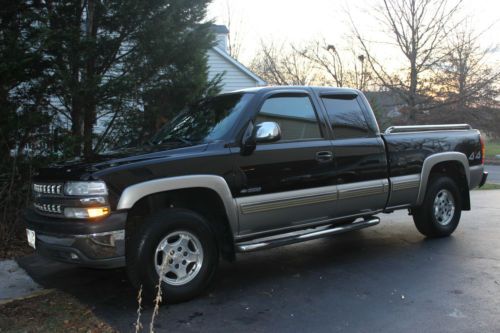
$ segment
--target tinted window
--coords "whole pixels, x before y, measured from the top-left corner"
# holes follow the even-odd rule
[[[366,137],[369,135],[369,131],[367,123],[362,110],[354,95],[342,95],[336,96],[322,96],[322,100],[327,111],[330,123],[333,129],[335,139],[348,138]]]
[[[208,142],[220,139],[233,127],[240,114],[253,96],[250,94],[239,93],[235,94],[220,95],[212,98],[203,99],[180,114],[162,128],[154,137],[150,142],[154,144],[160,144],[172,141]]]
[[[256,124],[267,121],[277,122],[280,127],[283,141],[316,139],[321,138],[321,134],[315,112],[310,100],[308,96],[274,96],[265,101],[260,110],[256,120]]]

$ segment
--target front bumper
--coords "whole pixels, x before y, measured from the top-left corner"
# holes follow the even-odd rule
[[[45,217],[36,213],[30,209],[23,211],[23,219],[28,229],[35,231],[36,235],[35,244],[38,253],[56,260],[96,268],[110,268],[121,267],[125,265],[125,224],[127,216],[126,212],[114,213],[105,218],[95,222]]]

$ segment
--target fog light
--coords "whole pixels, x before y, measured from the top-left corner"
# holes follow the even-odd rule
[[[99,207],[97,208],[87,208],[87,213],[90,218],[98,217],[107,215],[109,212],[109,208],[107,207]]]
[[[77,218],[81,219],[90,218],[95,218],[104,216],[109,214],[111,212],[110,211],[109,207],[94,207],[90,208],[65,208],[64,211],[65,216],[69,218]]]

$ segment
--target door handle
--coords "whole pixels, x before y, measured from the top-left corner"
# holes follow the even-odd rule
[[[328,162],[333,160],[333,153],[330,151],[321,151],[316,153],[316,160],[320,162]]]

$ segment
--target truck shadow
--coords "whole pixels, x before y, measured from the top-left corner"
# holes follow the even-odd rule
[[[391,271],[401,278],[413,280],[407,283],[425,283],[407,272],[405,266],[416,257],[426,257],[438,248],[454,247],[454,238],[426,241],[409,227],[398,227],[397,232],[369,229],[255,253],[239,254],[236,262],[232,263],[222,262],[214,282],[204,295],[192,301],[171,306],[167,305],[162,307],[158,321],[159,328],[177,328],[181,325],[195,321],[200,314],[221,311],[222,308],[230,308],[241,304],[242,299],[260,299],[263,303],[276,296],[283,297],[290,293],[294,293],[294,299],[305,299],[311,296],[311,290],[308,286],[316,284],[324,279],[334,283],[350,283],[353,288],[364,288],[353,277],[376,275],[382,269],[388,275]],[[129,283],[124,269],[100,270],[81,268],[55,262],[36,255],[32,255],[18,259],[19,264],[44,288],[63,290],[91,307],[98,316],[120,330],[131,331],[137,309],[136,292]],[[146,305],[145,315],[149,317],[151,309]]]

